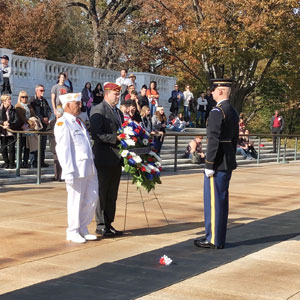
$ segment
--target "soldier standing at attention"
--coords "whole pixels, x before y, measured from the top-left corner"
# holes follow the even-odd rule
[[[62,168],[62,174],[61,178],[65,180],[68,194],[67,205],[68,216],[67,241],[71,241],[77,243],[83,243],[89,240],[97,240],[96,236],[89,233],[87,226],[91,223],[95,210],[98,197],[98,182],[93,158],[93,154],[88,133],[82,121],[78,117],[81,111],[81,93],[71,93],[58,96],[64,110],[63,116],[58,119],[55,125],[54,132],[56,144],[56,151],[59,162]]]
[[[212,95],[217,104],[211,111],[209,115],[207,129],[207,145],[204,180],[204,212],[206,237],[203,239],[198,239],[194,241],[195,245],[203,248],[220,249],[224,248],[226,236],[228,213],[228,192],[229,184],[232,172],[237,166],[236,159],[236,148],[238,140],[239,130],[239,117],[237,112],[229,102],[229,98],[231,90],[232,80],[228,79],[214,79],[212,82]]]

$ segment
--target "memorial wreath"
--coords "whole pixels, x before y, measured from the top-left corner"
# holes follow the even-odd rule
[[[161,164],[161,158],[158,156],[153,147],[153,143],[149,133],[136,123],[132,121],[130,122],[124,122],[118,133],[121,139],[119,146],[121,152],[119,152],[123,159],[124,163],[124,171],[132,175],[132,183],[136,184],[137,188],[144,187],[149,192],[154,189],[156,184],[161,184],[160,173],[162,169]]]

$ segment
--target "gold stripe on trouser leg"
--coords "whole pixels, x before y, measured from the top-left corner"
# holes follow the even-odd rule
[[[211,241],[209,241],[213,244],[215,244],[215,193],[214,182],[214,178],[212,175],[210,178],[210,191],[211,209]]]

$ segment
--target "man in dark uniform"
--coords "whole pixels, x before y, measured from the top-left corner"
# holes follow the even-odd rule
[[[121,174],[122,163],[122,159],[119,154],[119,150],[117,146],[120,140],[117,132],[123,122],[123,113],[115,106],[118,104],[121,87],[114,83],[106,83],[104,86],[104,101],[92,108],[90,118],[90,123],[92,138],[94,142],[93,149],[95,157],[95,165],[98,173],[99,191],[99,200],[96,209],[96,222],[97,224],[96,233],[108,237],[122,235],[122,232],[115,229],[111,225],[114,220],[116,208],[116,203]]]
[[[232,80],[226,79],[213,79],[212,84],[213,98],[218,104],[210,111],[207,128],[207,145],[204,180],[204,204],[205,224],[206,238],[194,240],[194,244],[199,247],[205,248],[220,249],[224,248],[226,235],[228,212],[228,192],[229,184],[232,172],[237,166],[236,161],[236,148],[238,140],[239,128],[238,124],[239,118],[237,111],[231,105],[228,99],[231,91]]]

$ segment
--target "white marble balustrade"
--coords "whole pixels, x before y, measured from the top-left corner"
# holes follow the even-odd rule
[[[99,81],[103,86],[103,82],[114,82],[120,75],[120,71],[105,70],[92,67],[64,63],[29,57],[21,56],[13,54],[13,50],[2,48],[0,48],[0,56],[4,55],[8,55],[10,59],[9,63],[12,68],[11,84],[13,93],[13,103],[16,103],[18,94],[20,90],[25,90],[30,96],[34,96],[34,89],[37,84],[43,84],[45,87],[45,96],[49,101],[51,88],[57,81],[58,73],[67,71],[70,80],[72,81],[75,92],[80,92],[84,86],[86,82],[91,82],[93,90]],[[144,83],[149,86],[150,81],[156,81],[159,93],[160,93],[160,104],[167,109],[170,105],[167,101],[169,98],[174,85],[176,81],[176,78],[141,72],[133,72],[136,76],[137,87],[138,91]]]

